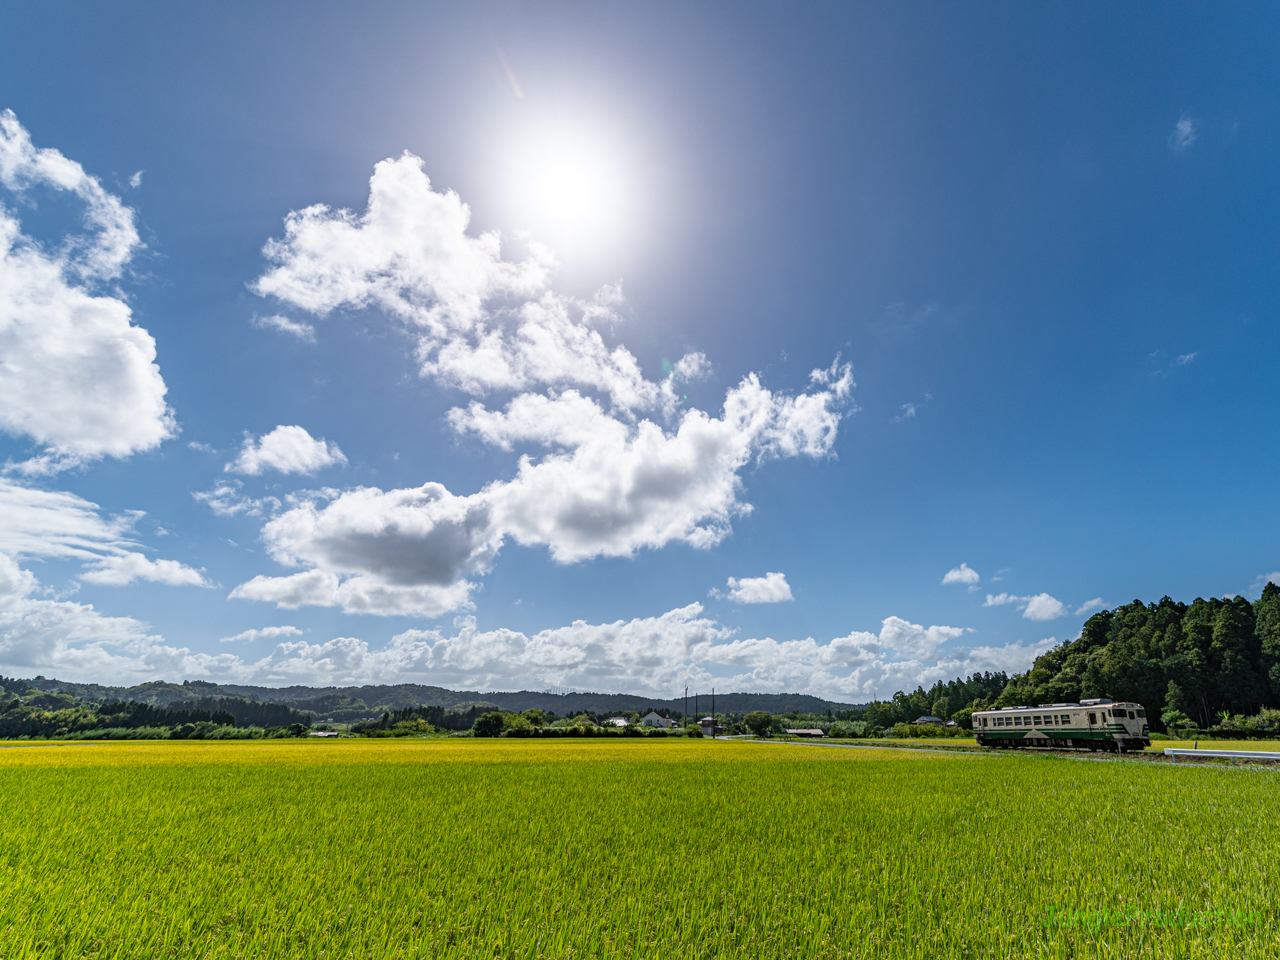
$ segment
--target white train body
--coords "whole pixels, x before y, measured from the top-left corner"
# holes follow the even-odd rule
[[[973,728],[978,744],[995,747],[1056,748],[1099,750],[1136,750],[1150,745],[1149,727],[1144,708],[1133,702],[1116,702],[1103,698],[1071,703],[1046,704],[1035,707],[1013,707],[976,711],[972,715]]]

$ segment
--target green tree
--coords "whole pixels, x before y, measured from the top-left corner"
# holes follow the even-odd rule
[[[496,737],[501,735],[504,727],[503,713],[496,711],[492,711],[483,714],[477,718],[473,726],[473,731],[476,737]]]
[[[934,701],[932,708],[932,715],[944,720],[951,720],[951,706],[948,697],[942,697]]]
[[[764,738],[768,736],[773,723],[772,715],[764,711],[752,711],[743,718],[746,725],[757,737]]]

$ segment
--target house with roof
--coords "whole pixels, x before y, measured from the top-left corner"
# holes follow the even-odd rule
[[[913,721],[914,724],[919,725],[930,725],[945,726],[945,721],[941,718],[930,715],[926,715],[920,717]]]
[[[640,719],[640,725],[646,727],[654,727],[669,728],[675,725],[675,721],[656,712],[652,711]]]

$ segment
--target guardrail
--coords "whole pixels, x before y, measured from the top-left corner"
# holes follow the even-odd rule
[[[1262,759],[1280,762],[1280,751],[1248,751],[1165,748],[1163,753],[1176,763],[1179,756],[1188,757],[1224,758],[1231,759]]]

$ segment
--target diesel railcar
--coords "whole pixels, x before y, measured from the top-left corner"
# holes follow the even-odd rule
[[[1139,704],[1101,698],[1072,703],[1043,704],[1036,707],[1013,707],[976,711],[972,715],[973,730],[979,745],[1003,748],[1055,748],[1120,751],[1141,749],[1150,745],[1149,727],[1144,708]]]

